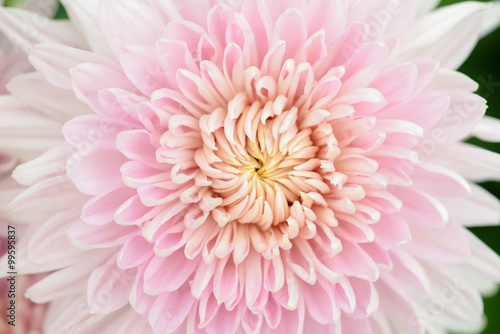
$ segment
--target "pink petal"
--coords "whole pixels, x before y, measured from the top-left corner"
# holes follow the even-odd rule
[[[122,189],[121,189],[107,193],[101,194],[87,202],[82,210],[82,215],[81,217],[84,222],[90,225],[102,225],[114,220],[114,215],[117,209],[128,199],[133,196],[133,192]]]
[[[93,63],[83,63],[75,67],[70,71],[75,94],[78,98],[90,106],[95,112],[105,113],[99,100],[99,91],[108,88],[122,88],[131,91],[133,86],[128,79],[122,72],[107,66]],[[101,76],[106,79],[101,79]]]
[[[304,295],[305,303],[309,315],[317,322],[324,325],[333,323],[339,319],[340,315],[340,311],[333,301],[333,292],[330,285],[322,281],[320,281],[313,285],[310,285],[306,283],[302,284],[302,288]]]
[[[411,235],[408,226],[404,220],[398,215],[391,215],[383,214],[379,222],[371,226],[375,234],[377,240],[384,249],[390,249],[397,245],[403,244],[409,242],[411,239]]]
[[[83,193],[91,195],[98,195],[124,186],[119,171],[121,166],[125,161],[124,157],[119,152],[113,151],[102,150],[92,153],[91,155],[84,157],[77,152],[73,156],[75,164],[68,167],[68,175],[74,183],[77,188]],[[101,161],[109,161],[104,167]]]
[[[118,254],[117,261],[117,266],[122,269],[126,269],[140,266],[151,257],[153,256],[153,252],[152,245],[143,238],[141,234],[135,234],[137,235],[130,236],[123,244],[122,248]]]
[[[150,325],[163,333],[171,333],[183,323],[191,308],[195,300],[189,292],[189,288],[185,287],[177,291],[173,292],[165,292],[159,295],[151,309],[148,316]]]
[[[144,45],[132,45],[126,44],[121,47],[119,51],[118,58],[125,74],[140,92],[146,95],[150,95],[155,90],[169,86],[168,75],[163,68],[158,55],[154,46]]]
[[[449,214],[444,205],[435,198],[427,194],[416,189],[412,189],[404,187],[399,187],[395,189],[394,193],[403,203],[400,215],[410,226],[414,226],[422,228],[427,228],[431,229],[444,227],[449,219]]]

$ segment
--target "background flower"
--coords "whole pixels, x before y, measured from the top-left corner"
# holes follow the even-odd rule
[[[366,92],[362,92],[363,94],[360,93],[359,91],[360,95],[364,95],[365,93],[366,97],[371,97],[376,99],[369,101],[366,102],[371,102],[380,103],[383,101],[381,100],[376,101],[378,100],[374,91],[364,91]],[[261,172],[262,169],[262,173],[265,173],[267,171],[266,168],[266,163],[265,159],[261,161],[261,165],[257,167],[255,167],[259,170],[256,172]],[[140,82],[138,83],[144,86],[136,86],[139,88],[146,89],[147,91],[148,87],[148,86],[144,85],[147,83],[143,82]],[[337,209],[341,210],[345,210],[348,209],[349,205],[349,203],[347,206],[344,204],[337,208]],[[349,141],[347,141],[347,144],[340,144],[340,147],[344,148],[350,145]],[[272,95],[272,91],[268,90],[268,86],[264,86],[266,90],[266,95],[271,92]],[[167,137],[166,140],[162,145],[165,144],[172,144],[170,141],[169,142]],[[343,320],[344,326],[348,326],[349,325],[344,325],[349,323],[349,320]],[[453,61],[455,61],[455,62],[462,57],[463,57],[463,54],[459,54],[459,57]],[[339,130],[336,132],[342,132],[341,128],[338,128],[340,125],[337,124],[337,129],[335,130]],[[211,171],[207,169],[208,167],[203,168],[207,173],[211,173]],[[304,163],[304,161],[300,161],[298,162],[294,161],[293,163],[300,164]],[[350,253],[352,253],[351,252],[344,250],[343,252],[344,255]],[[357,143],[353,145],[355,146],[354,147],[362,148],[360,147],[355,145],[359,145],[362,143]],[[230,123],[226,124],[226,126],[227,128],[231,128]],[[316,183],[315,187],[321,187],[321,185],[317,183]],[[345,237],[344,235],[343,241],[344,241],[343,245],[345,245],[347,241],[344,239]],[[73,176],[77,176],[82,174],[78,173],[77,174],[73,174]],[[308,307],[310,310],[311,305],[308,301]],[[309,188],[314,185],[309,185],[304,187]],[[76,147],[80,150],[79,154],[81,151],[82,147]],[[389,209],[381,209],[381,211],[386,211]],[[310,230],[312,225],[310,227],[308,223],[307,226]],[[86,95],[89,97],[89,96],[83,92],[82,91],[83,95],[81,96]],[[368,133],[368,135],[374,135],[374,133]],[[172,159],[172,157],[170,156],[166,158],[168,159]],[[221,144],[220,140],[218,139],[217,139],[219,144]],[[22,173],[22,171],[19,171],[18,177],[20,173],[21,175]],[[403,147],[407,144],[403,144],[401,146]],[[217,223],[222,224],[224,224],[218,221],[217,222]],[[474,101],[478,102],[481,100],[476,100]],[[228,134],[226,131],[225,135],[227,136]],[[345,138],[343,139],[345,140],[349,138],[349,137]],[[342,177],[341,175],[337,175],[338,177]],[[313,198],[313,201],[318,200]],[[265,96],[265,98],[270,98],[267,96]],[[362,130],[364,128],[357,128]],[[366,137],[365,141],[367,139],[370,137]],[[78,142],[78,138],[77,137],[76,142]],[[231,210],[231,208],[230,206],[228,210]],[[313,296],[319,294],[312,294]],[[248,302],[248,295],[247,297],[247,304]],[[130,77],[130,74],[134,74],[133,73],[129,73],[129,75]],[[391,201],[395,203],[394,200],[391,200]],[[342,94],[340,94],[340,97],[342,97]],[[352,102],[352,97],[350,97],[350,98]],[[306,154],[304,157],[308,157]],[[320,188],[317,188],[317,190],[320,190]],[[354,198],[351,198],[351,200],[354,200]],[[305,297],[311,297],[306,295]],[[18,205],[20,202],[21,201],[18,201]],[[158,326],[160,326],[161,325],[155,324]],[[350,134],[347,136],[351,136],[351,134]],[[271,256],[272,254],[274,252],[271,252]],[[317,314],[316,314],[313,316],[317,316]],[[168,151],[165,153],[168,154]],[[333,174],[332,177],[335,177]],[[340,231],[336,231],[339,232],[341,235]],[[480,105],[478,105],[479,107],[480,109]],[[146,118],[149,116],[145,116]],[[374,138],[376,137],[372,137],[372,139]],[[332,181],[333,183],[336,181]],[[181,195],[181,199],[182,201],[182,197]],[[232,210],[234,211],[236,210],[234,209]],[[137,102],[136,100],[134,103]],[[290,188],[287,189],[291,190]],[[279,198],[279,195],[278,197],[275,198]],[[305,201],[304,199],[301,200]],[[357,208],[360,210],[362,209]],[[261,222],[264,223],[265,225],[265,222]],[[376,290],[380,290],[380,287],[379,289]],[[349,91],[348,88],[347,91]],[[217,120],[214,121],[217,122]],[[464,131],[466,131],[465,128]],[[411,132],[410,135],[412,135]],[[124,136],[123,136],[121,137],[126,137]],[[335,143],[333,142],[332,142],[330,143]],[[168,148],[173,148],[171,147],[170,147]],[[199,161],[198,164],[200,164]],[[71,166],[69,167],[74,167],[72,166]],[[75,180],[74,177],[73,180]],[[89,188],[88,188],[86,189],[91,189]],[[349,197],[351,197],[350,194]],[[366,229],[365,233],[367,231]],[[89,241],[87,240],[86,240],[84,241]],[[365,268],[363,269],[368,269],[366,268]],[[302,278],[304,279],[305,278],[301,277]],[[355,281],[354,278],[353,281]],[[265,83],[264,80],[263,82]],[[480,110],[479,108],[478,111]],[[316,120],[318,119],[317,117]],[[150,128],[149,130],[151,131]],[[367,186],[369,187],[368,184]],[[378,86],[377,88],[379,88]],[[88,100],[87,102],[89,102]],[[125,102],[127,102],[126,100]],[[304,121],[303,119],[302,121]],[[71,128],[70,126],[69,128]],[[316,138],[315,140],[317,140]],[[25,180],[24,182],[26,182]],[[152,203],[151,201],[150,203]],[[305,203],[304,201],[303,203]],[[347,239],[349,239],[348,237]],[[349,276],[348,274],[347,276]],[[345,319],[344,317],[343,319]],[[465,84],[465,81],[464,82]],[[314,122],[314,119],[313,120]],[[380,125],[380,122],[379,123]],[[227,126],[228,125],[230,126]],[[362,142],[362,139],[361,140]],[[352,145],[352,142],[351,143]],[[262,144],[261,145],[262,147]],[[94,157],[95,159],[95,156]],[[78,165],[77,166],[78,168]],[[84,191],[85,193],[85,190]],[[196,224],[196,221],[195,222]],[[345,228],[345,225],[344,226]],[[458,238],[458,235],[457,236]],[[281,247],[281,244],[280,245]],[[312,317],[312,314],[311,315]],[[150,320],[151,322],[151,319]]]
[[[11,320],[3,316],[0,321],[0,333],[4,334],[15,333],[28,333],[33,334],[42,333],[43,321],[47,306],[36,304],[25,298],[24,294],[27,288],[45,276],[43,275],[18,275],[16,279],[16,315],[15,328],[6,322]],[[33,69],[30,64],[26,55],[8,40],[4,35],[0,34],[0,96],[7,94],[6,84],[16,75]],[[4,196],[0,201],[0,254],[6,254],[8,245],[7,238],[8,224],[16,227],[18,235],[22,235],[25,229],[23,222],[29,218],[29,213],[18,216],[6,211],[5,207],[10,199]],[[11,196],[24,190],[9,176],[19,161],[15,151],[8,154],[0,151],[0,188]],[[26,1],[20,5],[26,9],[44,16],[52,17],[57,7],[57,1]],[[8,292],[11,285],[3,278],[0,282],[0,298],[2,307],[8,305],[11,299]],[[0,6],[4,6],[4,1],[0,1]]]

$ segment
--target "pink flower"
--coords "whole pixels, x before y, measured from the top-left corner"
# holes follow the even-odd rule
[[[51,302],[44,331],[51,333],[419,333],[476,329],[481,325],[482,307],[480,292],[489,292],[500,280],[500,258],[464,227],[499,223],[500,202],[473,182],[499,178],[500,155],[460,142],[474,131],[487,140],[500,126],[491,118],[477,126],[486,111],[486,102],[474,93],[478,84],[454,70],[466,59],[479,37],[497,24],[498,5],[468,2],[429,12],[435,1],[262,0],[237,2],[195,1],[78,0],[65,2],[74,28],[66,22],[48,22],[40,28],[21,11],[0,10],[0,29],[28,51],[36,72],[16,77],[8,86],[12,95],[0,101],[1,110],[14,106],[21,111],[13,116],[20,154],[39,156],[14,170],[15,180],[29,188],[10,203],[13,211],[34,213],[27,235],[31,238],[20,253],[20,271],[31,273],[56,271],[28,289],[27,296],[36,302]],[[38,33],[26,37],[25,27],[36,29]]]

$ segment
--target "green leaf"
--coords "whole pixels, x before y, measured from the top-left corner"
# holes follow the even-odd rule
[[[59,2],[58,7],[56,13],[54,16],[54,19],[68,19],[68,16],[64,7]]]
[[[5,6],[8,7],[15,7],[19,5],[25,1],[26,0],[6,0],[5,2]]]

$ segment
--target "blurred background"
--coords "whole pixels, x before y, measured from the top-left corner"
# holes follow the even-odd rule
[[[500,29],[498,29],[481,40],[469,58],[458,71],[466,74],[475,81],[479,83],[480,87],[477,93],[488,100],[489,109],[486,114],[500,119]],[[484,298],[485,312],[487,320],[487,325],[482,334],[496,334],[500,333],[500,295],[498,292],[495,296]],[[490,226],[470,229],[487,244],[500,255],[500,226]],[[496,152],[500,154],[500,143],[487,143],[477,139],[473,138],[468,140],[469,142]],[[481,185],[495,195],[500,199],[500,182],[486,182]],[[61,19],[68,18],[63,7],[60,5],[55,17]],[[463,0],[442,0],[440,6],[448,5],[465,1]],[[11,6],[22,2],[25,0],[5,0],[7,6]],[[488,2],[486,0],[479,1]]]

